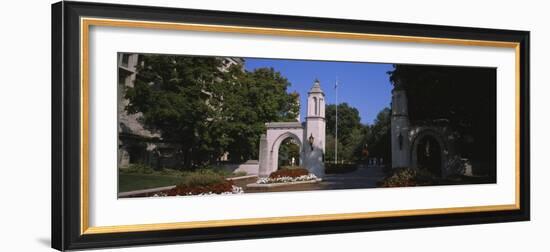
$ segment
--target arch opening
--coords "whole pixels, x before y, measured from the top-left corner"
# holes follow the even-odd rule
[[[442,162],[442,147],[435,137],[430,135],[426,135],[419,139],[416,148],[416,158],[417,164],[416,166],[420,169],[424,169],[439,177],[443,176],[442,169],[443,171]]]
[[[270,150],[271,154],[271,163],[270,167],[271,167],[270,171],[272,172],[277,170],[281,167],[280,162],[284,160],[285,161],[290,162],[292,161],[292,156],[285,156],[282,160],[279,156],[281,146],[286,143],[298,145],[298,151],[299,155],[294,154],[294,161],[295,165],[298,164],[302,165],[303,161],[303,144],[300,138],[295,134],[291,132],[285,132],[277,137],[277,138],[273,143]],[[283,166],[286,163],[282,162]]]
[[[278,151],[278,165],[277,170],[284,168],[293,168],[301,166],[301,153],[299,144],[293,137],[288,137],[283,140],[279,146]]]

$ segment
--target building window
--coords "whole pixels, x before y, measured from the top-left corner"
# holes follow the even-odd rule
[[[313,97],[314,103],[314,114],[317,115],[318,115],[318,105],[317,98],[315,97]]]
[[[128,54],[123,54],[122,56],[121,65],[125,67],[128,67],[129,62],[129,58],[131,56]]]

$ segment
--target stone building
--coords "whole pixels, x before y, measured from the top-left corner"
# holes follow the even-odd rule
[[[151,132],[143,127],[139,120],[141,113],[132,114],[128,114],[125,109],[129,102],[124,97],[124,91],[125,87],[133,87],[137,72],[136,68],[140,61],[140,54],[119,53],[117,58],[118,72],[117,113],[118,111],[118,167],[122,168],[126,168],[132,163],[139,163],[151,165],[157,162],[154,151],[160,138],[160,134]]]

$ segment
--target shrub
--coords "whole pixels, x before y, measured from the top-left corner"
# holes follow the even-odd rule
[[[165,168],[159,171],[158,170],[159,175],[174,176],[181,176],[184,172],[177,170]]]
[[[246,176],[247,174],[247,172],[243,171],[237,171],[239,172],[235,172],[230,176],[235,177]]]
[[[121,172],[124,173],[133,173],[146,174],[150,174],[154,173],[154,169],[144,164],[136,163],[138,164],[129,164],[128,168],[124,168],[118,170]]]
[[[206,171],[215,173],[225,177],[231,176],[233,174],[231,170],[228,169],[223,166],[210,165],[206,165],[196,169],[193,171]]]
[[[384,179],[381,183],[381,187],[401,187],[416,186],[433,185],[438,183],[436,177],[432,174],[426,170],[420,169],[405,168],[401,168],[396,170],[389,176]]]
[[[203,170],[198,170],[193,172],[189,172],[184,175],[182,181],[179,185],[183,186],[188,187],[207,186],[215,184],[219,184],[225,181],[224,177],[218,173],[211,170],[205,169],[201,169]]]
[[[309,171],[307,169],[303,168],[295,168],[293,169],[281,169],[271,173],[269,176],[270,178],[274,179],[280,177],[289,177],[294,178],[306,175],[310,174],[309,173]]]

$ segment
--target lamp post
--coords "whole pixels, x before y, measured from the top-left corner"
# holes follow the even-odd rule
[[[310,136],[308,139],[309,145],[310,143],[311,150],[313,150],[314,137],[313,137],[311,133]]]

